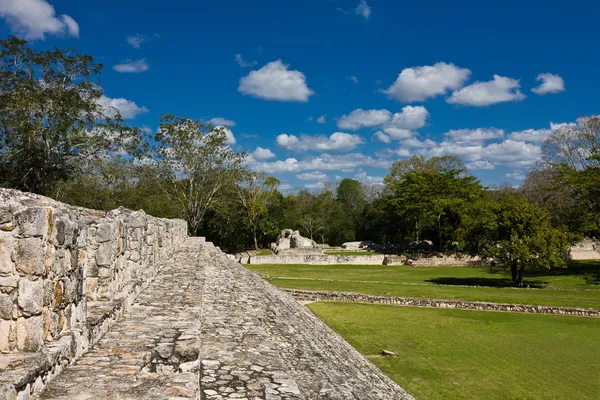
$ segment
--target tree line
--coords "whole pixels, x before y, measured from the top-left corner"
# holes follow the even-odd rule
[[[96,209],[130,208],[141,209],[155,216],[186,219],[191,235],[203,235],[228,251],[267,247],[283,228],[297,229],[317,242],[335,245],[354,240],[371,240],[382,245],[416,243],[428,240],[438,252],[460,252],[492,259],[511,270],[515,285],[520,285],[525,268],[565,266],[565,255],[570,243],[585,236],[600,236],[600,117],[585,117],[554,130],[543,145],[541,160],[533,167],[521,187],[485,187],[468,171],[459,158],[451,156],[427,158],[416,156],[393,163],[382,185],[365,185],[356,180],[346,179],[317,191],[282,192],[277,178],[246,168],[246,152],[236,152],[227,142],[226,130],[201,121],[164,114],[155,133],[127,125],[117,109],[108,105],[99,81],[102,66],[89,57],[70,50],[35,51],[23,40],[12,37],[0,43],[0,186],[46,195],[68,203]]]

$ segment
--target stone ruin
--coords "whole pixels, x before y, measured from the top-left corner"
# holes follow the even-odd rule
[[[189,238],[185,221],[162,219],[123,209],[105,212],[73,207],[44,197],[0,188],[0,400],[51,399],[69,400],[156,399],[184,400],[261,399],[352,400],[375,399],[389,400],[412,399],[408,394],[286,292],[271,285],[229,258],[215,246],[201,238]],[[293,232],[286,234],[291,246],[314,244],[300,239]]]
[[[276,243],[271,243],[270,247],[273,252],[279,255],[288,254],[296,255],[305,254],[321,254],[322,252],[321,247],[313,240],[302,236],[299,231],[295,231],[291,229],[283,229]]]

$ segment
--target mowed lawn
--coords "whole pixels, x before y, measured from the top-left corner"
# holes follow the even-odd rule
[[[313,312],[359,351],[366,356],[389,376],[419,400],[456,399],[528,399],[570,399],[600,399],[600,319],[590,318],[442,309],[436,309],[341,303],[314,303],[307,305]],[[382,349],[393,351],[397,356],[384,358],[378,355]]]
[[[431,267],[338,265],[249,265],[245,267],[269,276],[268,280],[278,287],[312,290],[347,291],[386,296],[419,297],[541,305],[547,305],[600,308],[600,285],[587,284],[583,276],[600,271],[600,261],[571,263],[570,268],[548,271],[528,271],[523,283],[531,288],[512,288],[509,274],[501,269],[491,269],[487,267]]]

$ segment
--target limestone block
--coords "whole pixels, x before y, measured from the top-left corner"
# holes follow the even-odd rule
[[[17,223],[19,227],[19,234],[26,237],[30,236],[43,237],[47,236],[48,234],[52,232],[52,227],[53,223],[52,210],[47,207],[31,207],[16,215]]]
[[[43,340],[42,336],[43,332],[43,320],[41,315],[27,318],[22,317],[17,320],[16,329],[17,349],[21,351],[35,352],[39,350],[43,344]]]
[[[96,240],[98,243],[102,243],[114,240],[115,236],[115,228],[113,224],[107,223],[102,223],[97,226],[96,233]]]
[[[12,288],[17,288],[20,277],[17,275],[13,275],[8,277],[4,277],[0,276],[0,290],[4,291],[9,290]]]
[[[27,279],[20,279],[18,287],[18,304],[25,316],[29,316],[41,313],[43,303],[43,281],[40,279],[34,281]]]
[[[17,290],[13,290],[9,293],[0,293],[0,319],[13,319],[13,313],[16,308],[15,302],[17,295]]]
[[[71,220],[62,216],[61,218],[56,221],[56,238],[59,245],[65,245],[65,244],[69,245],[73,243],[74,234],[75,226]]]
[[[100,245],[96,251],[96,263],[100,266],[106,266],[111,264],[113,259],[114,253],[113,242],[105,242],[100,244]]]
[[[16,321],[10,320],[0,320],[0,352],[11,351],[15,349],[16,343]]]
[[[11,257],[15,240],[14,239],[11,233],[0,231],[0,276],[7,276],[12,274],[15,270],[15,266],[13,261]]]
[[[31,237],[19,239],[17,243],[14,261],[18,272],[26,275],[41,275],[45,274],[44,255],[43,243],[41,238]]]

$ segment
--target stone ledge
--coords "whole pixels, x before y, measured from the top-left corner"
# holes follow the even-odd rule
[[[311,291],[292,289],[281,289],[290,294],[297,300],[305,304],[310,302],[323,301],[358,303],[436,308],[461,309],[483,311],[515,312],[522,313],[573,316],[578,316],[600,318],[600,310],[586,308],[514,304],[508,303],[475,302],[460,300],[430,299],[426,298],[392,297],[370,295],[351,292],[327,291]]]

